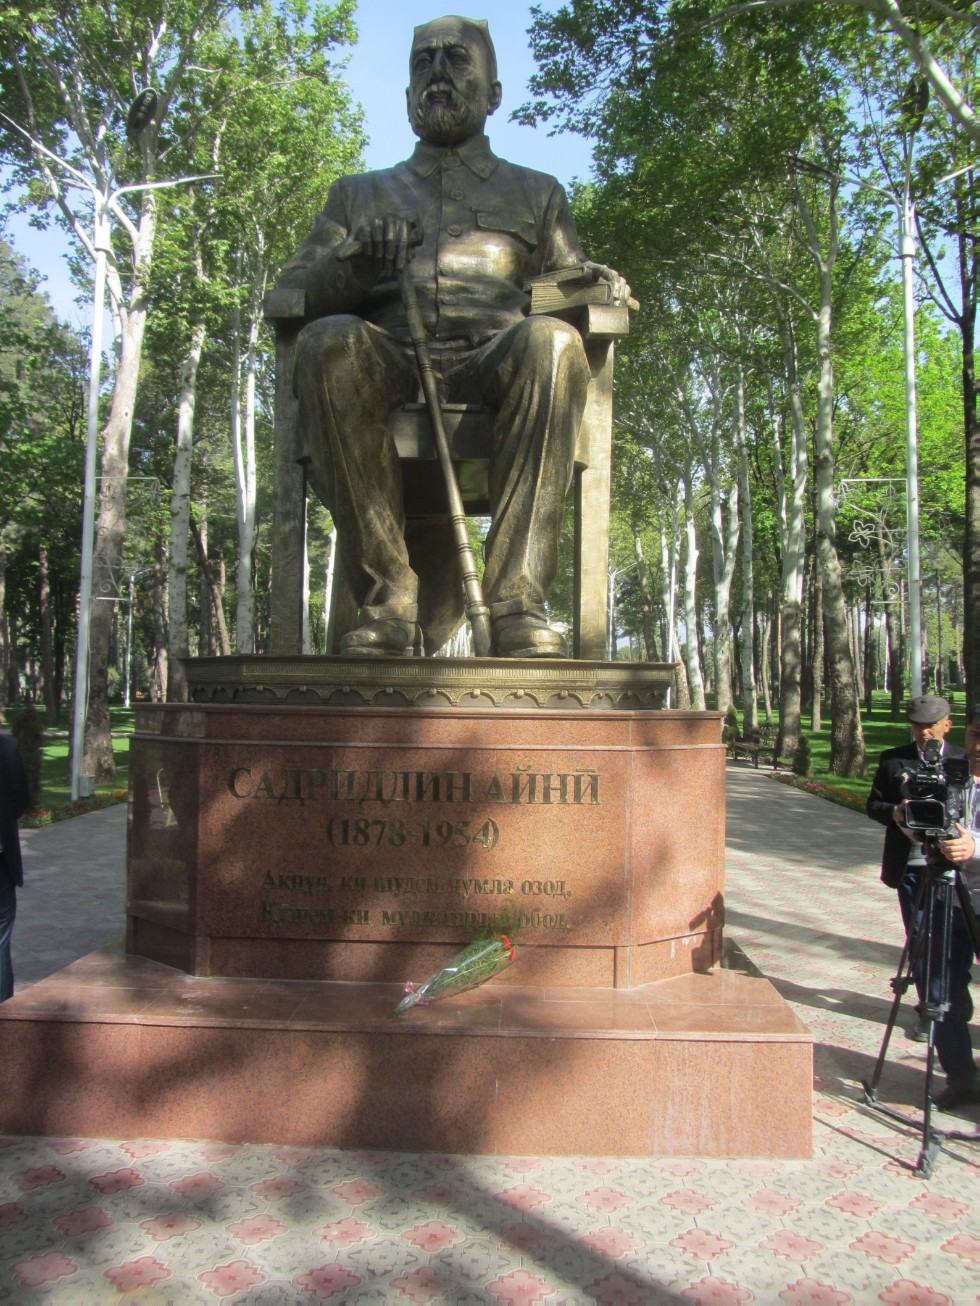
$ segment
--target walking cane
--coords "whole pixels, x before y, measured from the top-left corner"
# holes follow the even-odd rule
[[[484,601],[458,483],[452,463],[449,440],[444,421],[427,340],[410,269],[407,265],[397,275],[415,353],[427,410],[431,421],[438,457],[446,488],[454,539],[462,573],[465,611],[471,624],[475,652],[480,658],[492,655],[492,635],[488,608]]]

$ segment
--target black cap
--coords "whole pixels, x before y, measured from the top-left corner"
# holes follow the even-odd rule
[[[913,724],[930,725],[950,717],[951,713],[951,706],[948,701],[938,695],[919,695],[910,701],[906,710],[907,719]]]

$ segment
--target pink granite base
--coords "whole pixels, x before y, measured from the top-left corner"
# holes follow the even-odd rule
[[[401,993],[398,984],[197,978],[142,958],[107,951],[92,954],[0,1006],[0,1132],[8,1134],[177,1137],[309,1145],[492,1154],[808,1157],[811,1153],[812,1037],[767,980],[728,970],[686,975],[628,989],[493,984],[392,1020],[390,1014]]]
[[[720,960],[724,905],[724,752],[718,713],[624,710],[525,710],[141,705],[131,745],[127,904],[127,951],[199,975],[387,983],[436,968],[474,935],[501,929],[516,934],[524,960],[514,983],[629,988],[714,967]]]

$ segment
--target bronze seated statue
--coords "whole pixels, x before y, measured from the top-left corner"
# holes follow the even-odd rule
[[[491,622],[494,653],[506,657],[566,657],[565,638],[548,623],[544,603],[555,578],[564,505],[576,462],[576,445],[595,365],[576,327],[554,315],[532,315],[528,284],[562,273],[597,285],[628,325],[629,289],[616,272],[584,259],[563,189],[553,178],[494,157],[482,129],[502,98],[487,23],[445,17],[416,28],[411,52],[407,114],[419,142],[410,159],[391,168],[343,178],[333,185],[311,234],[282,272],[277,291],[301,293],[304,326],[296,339],[293,384],[298,407],[296,456],[339,529],[343,575],[359,610],[356,624],[343,637],[340,651],[353,656],[404,656],[441,647],[463,615],[463,589],[448,519],[406,512],[405,484],[390,414],[418,401],[420,383],[398,277],[408,268],[418,300],[440,399],[447,406],[481,407],[487,418],[485,502],[492,522],[485,546],[483,591]]]

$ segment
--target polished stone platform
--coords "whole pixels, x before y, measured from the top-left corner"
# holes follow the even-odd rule
[[[495,1154],[809,1157],[811,1150],[812,1037],[766,979],[730,968],[681,976],[628,990],[492,984],[392,1020],[402,989],[396,984],[197,978],[148,960],[108,950],[90,954],[0,1006],[0,1134],[192,1138],[337,1147]]]

